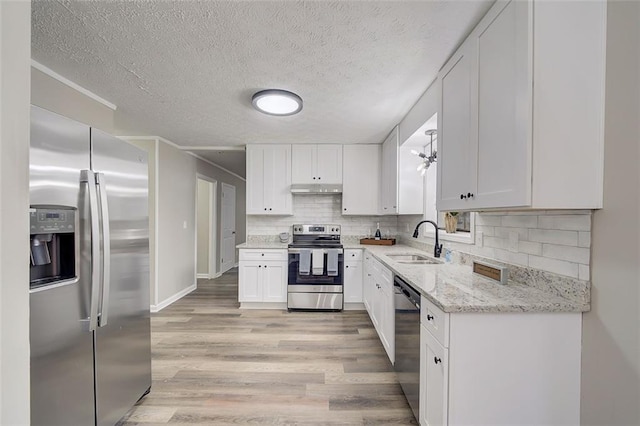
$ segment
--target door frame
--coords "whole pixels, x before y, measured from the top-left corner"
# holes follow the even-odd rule
[[[223,202],[221,199],[220,206],[221,206],[220,221],[220,233],[221,237],[220,254],[222,256],[224,244],[223,227],[223,211],[222,206]],[[235,195],[234,198],[237,205],[237,186],[223,182],[221,184],[221,198],[222,200],[222,194],[224,190],[225,186],[233,189]],[[231,265],[229,269],[223,271],[222,262],[220,262],[221,267],[220,272],[221,274],[237,266],[237,259],[235,251],[235,240],[234,242],[234,260]],[[236,206],[234,203],[234,222],[236,228],[237,226],[236,219]]]
[[[195,264],[196,278],[206,278],[211,279],[217,277],[217,259],[216,240],[218,232],[217,229],[217,190],[218,182],[216,179],[197,173],[196,176],[196,198],[195,215],[196,219],[195,234],[195,253],[196,255],[194,260]],[[198,228],[197,224],[198,206],[198,179],[205,181],[209,183],[209,213],[208,217],[209,225],[209,241],[208,272],[206,277],[198,276],[197,267]]]

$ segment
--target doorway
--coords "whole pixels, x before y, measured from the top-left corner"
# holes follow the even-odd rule
[[[215,180],[210,180],[199,176],[197,179],[196,236],[196,264],[197,278],[203,278],[208,279],[215,278],[216,274],[216,241],[217,237],[216,214],[216,205],[217,183]]]
[[[236,262],[236,190],[235,186],[224,183],[221,186],[222,191],[221,204],[221,237],[222,235],[221,247],[220,272],[223,273],[234,267]]]

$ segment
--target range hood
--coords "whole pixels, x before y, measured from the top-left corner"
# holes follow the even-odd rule
[[[291,193],[296,194],[338,194],[342,193],[342,184],[291,184]]]

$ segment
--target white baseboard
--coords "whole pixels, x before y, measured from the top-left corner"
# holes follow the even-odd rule
[[[218,278],[222,276],[222,274],[223,273],[219,272],[213,277],[213,279]]]
[[[156,305],[151,305],[150,310],[152,313],[156,313],[180,299],[196,289],[198,285],[194,284],[192,286],[188,287],[168,298]]]
[[[351,303],[344,303],[344,305],[343,310],[347,311],[348,310],[366,310],[364,303],[355,303],[349,302]]]
[[[212,277],[208,274],[203,274],[199,273],[195,276],[199,279],[209,279]]]
[[[282,303],[274,302],[242,302],[240,305],[240,309],[270,309],[287,310],[287,302]]]

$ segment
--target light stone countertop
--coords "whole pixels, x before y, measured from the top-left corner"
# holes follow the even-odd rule
[[[365,246],[367,250],[385,266],[406,281],[433,303],[446,312],[584,312],[590,310],[590,305],[579,297],[563,297],[555,293],[544,291],[538,288],[511,280],[505,285],[473,273],[470,265],[445,263],[434,265],[415,265],[399,263],[386,255],[394,253],[430,255],[430,254],[405,245],[393,246]]]
[[[236,246],[237,249],[288,249],[288,243],[284,243],[269,241],[262,241],[260,242],[248,242],[242,243]]]
[[[445,312],[587,312],[590,308],[589,302],[581,293],[574,294],[570,288],[563,288],[553,292],[512,280],[504,285],[473,273],[470,265],[449,263],[444,263],[444,257],[440,258],[441,264],[422,264],[416,265],[399,263],[386,255],[391,254],[417,254],[432,257],[430,253],[402,244],[389,246],[363,245],[353,242],[344,242],[343,249],[365,249],[386,267],[407,282],[429,300]],[[287,243],[271,242],[251,242],[238,245],[238,249],[287,249]],[[551,287],[564,285],[563,278],[559,277],[557,283],[550,283]],[[538,279],[534,274],[529,279]]]

